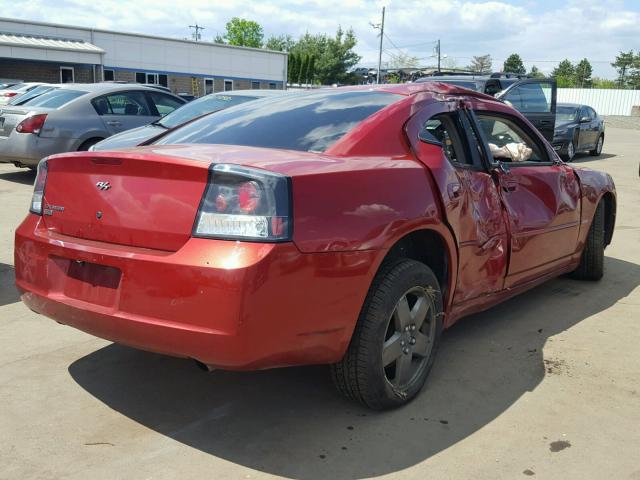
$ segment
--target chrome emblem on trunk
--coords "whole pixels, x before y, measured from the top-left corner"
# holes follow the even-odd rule
[[[103,191],[107,190],[111,188],[110,182],[106,181],[100,181],[96,183],[96,187],[101,190]]]

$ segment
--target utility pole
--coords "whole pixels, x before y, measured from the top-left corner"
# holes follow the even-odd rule
[[[200,33],[198,32],[205,29],[205,27],[200,26],[196,23],[195,25],[189,25],[189,28],[194,29],[194,33],[192,35],[195,41],[199,41],[201,37]]]
[[[381,62],[383,42],[384,31],[385,11],[385,6],[382,9],[382,20],[381,24],[374,24],[370,22],[370,25],[375,29],[380,29],[380,38],[379,51],[378,66],[376,79],[376,83],[379,84],[381,75],[380,76]]]
[[[440,39],[438,39],[437,44],[437,48],[438,66],[438,73],[440,73],[441,69],[441,48]]]
[[[382,12],[382,17],[381,28],[380,39],[379,54],[377,74],[377,84],[380,84],[381,72],[381,62],[383,42],[384,31],[385,13],[385,8],[383,5]]]

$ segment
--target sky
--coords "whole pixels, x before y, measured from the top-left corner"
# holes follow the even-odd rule
[[[640,50],[640,0],[490,0],[386,0],[380,1],[350,0],[217,0],[90,0],[30,0],[16,4],[15,0],[0,0],[0,15],[24,19],[181,38],[191,36],[188,26],[197,23],[203,26],[202,40],[211,41],[218,33],[223,34],[225,23],[234,16],[250,19],[262,24],[266,37],[272,35],[289,34],[296,38],[305,32],[334,34],[338,26],[354,29],[358,42],[356,50],[362,57],[361,66],[375,66],[377,62],[379,37],[370,23],[380,23],[382,5],[386,6],[385,34],[383,46],[383,63],[402,53],[420,58],[422,65],[432,65],[435,42],[439,38],[445,66],[466,67],[474,55],[492,54],[494,71],[499,71],[503,62],[510,53],[519,53],[528,69],[534,65],[547,74],[565,57],[574,62],[586,57],[592,63],[595,77],[615,78],[617,72],[609,65],[621,50]]]

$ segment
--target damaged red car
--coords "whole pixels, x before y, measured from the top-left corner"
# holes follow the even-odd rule
[[[29,214],[14,235],[16,279],[23,303],[34,311],[97,336],[137,348],[192,359],[212,369],[246,370],[309,364],[329,364],[337,388],[347,396],[377,410],[409,402],[422,388],[435,357],[442,331],[464,316],[487,308],[554,277],[570,272],[579,279],[598,280],[603,274],[603,251],[612,239],[616,210],[615,187],[609,175],[563,163],[550,145],[523,115],[497,99],[452,85],[425,83],[420,84],[322,90],[252,102],[204,117],[167,134],[152,146],[109,152],[80,152],[57,155],[41,160]]]

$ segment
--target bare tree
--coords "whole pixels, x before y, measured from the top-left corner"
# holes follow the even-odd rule
[[[492,59],[490,54],[479,56],[474,56],[469,67],[471,71],[483,74],[491,73],[492,69]]]
[[[388,64],[388,68],[418,68],[420,62],[418,57],[412,56],[407,53],[403,52],[399,52],[399,53],[391,55]]]

